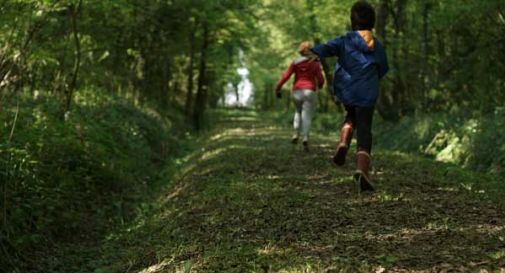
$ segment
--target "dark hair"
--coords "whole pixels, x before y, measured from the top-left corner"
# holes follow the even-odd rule
[[[373,7],[369,3],[365,1],[358,1],[352,6],[351,13],[351,22],[353,30],[372,30],[375,25],[375,11]]]

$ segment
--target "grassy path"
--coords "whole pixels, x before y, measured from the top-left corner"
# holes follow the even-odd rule
[[[276,126],[272,121],[253,112],[241,112],[224,117],[220,122],[220,126],[199,151],[195,153],[184,163],[177,181],[159,195],[156,211],[110,242],[108,253],[122,258],[110,268],[114,272],[349,272],[505,272],[505,202],[490,199],[481,191],[473,189],[481,177],[451,166],[395,152],[377,150],[374,155],[374,175],[379,189],[374,195],[359,195],[351,177],[353,169],[352,155],[344,168],[338,169],[329,163],[329,157],[333,151],[334,140],[314,134],[310,153],[304,153],[300,145],[295,147],[289,143],[290,130]]]

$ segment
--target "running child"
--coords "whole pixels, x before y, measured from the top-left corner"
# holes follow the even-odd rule
[[[335,164],[341,166],[345,164],[346,155],[353,136],[353,130],[357,132],[356,170],[354,176],[355,181],[359,183],[361,191],[374,191],[369,172],[371,161],[372,139],[372,121],[379,90],[379,80],[384,77],[388,70],[387,56],[382,44],[371,34],[375,24],[375,9],[365,1],[358,1],[351,7],[350,18],[353,31],[338,37],[324,44],[316,46],[310,50],[320,58],[335,56],[338,58],[334,74],[334,90],[335,94],[343,104],[347,114],[342,125],[340,139],[333,160]]]

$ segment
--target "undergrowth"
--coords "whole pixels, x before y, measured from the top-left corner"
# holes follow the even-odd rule
[[[120,97],[98,90],[83,90],[78,95],[71,111],[61,119],[61,103],[53,97],[47,96],[19,95],[3,101],[0,113],[0,154],[1,238],[0,268],[5,272],[40,272],[57,271],[66,262],[64,256],[73,255],[69,251],[79,252],[80,247],[88,249],[104,237],[107,231],[127,223],[148,206],[148,202],[144,202],[157,187],[159,177],[171,175],[174,170],[166,167],[173,159],[182,155],[187,149],[188,130],[181,115],[176,113],[161,115],[146,107],[139,107]],[[82,253],[75,255],[80,261],[74,260],[73,272],[88,271],[81,264],[93,262],[95,253],[87,255]]]
[[[497,108],[493,113],[483,114],[459,113],[420,113],[404,117],[397,123],[385,121],[376,113],[374,117],[373,129],[374,137],[374,146],[380,148],[424,155],[442,162],[451,163],[477,171],[500,175],[505,175],[505,146],[502,141],[505,137],[505,108]],[[313,131],[328,135],[338,135],[343,118],[343,113],[332,112],[330,113],[316,113],[313,123]],[[276,120],[285,126],[291,126],[292,118],[292,110],[274,114]]]

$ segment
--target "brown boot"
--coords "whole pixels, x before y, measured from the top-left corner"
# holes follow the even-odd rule
[[[357,169],[355,172],[354,177],[355,181],[359,183],[361,192],[372,191],[374,191],[374,188],[371,182],[371,180],[369,174],[369,170],[371,159],[371,158],[370,154],[364,151],[359,151],[356,155],[357,165]]]
[[[353,129],[352,124],[348,123],[345,123],[342,128],[341,133],[340,139],[337,145],[337,149],[335,154],[333,158],[333,161],[336,165],[341,166],[345,164],[345,161],[348,149],[352,139]]]

